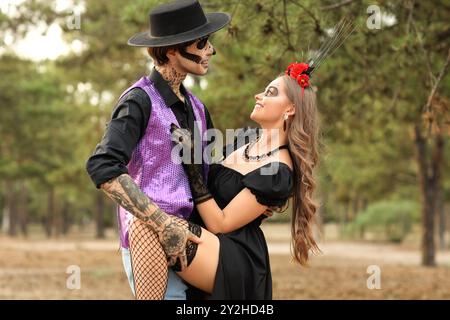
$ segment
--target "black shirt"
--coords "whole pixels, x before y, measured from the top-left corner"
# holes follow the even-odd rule
[[[127,165],[135,148],[145,133],[151,112],[151,101],[147,94],[141,88],[133,88],[119,100],[112,113],[111,120],[107,123],[105,131],[100,143],[96,147],[91,157],[87,160],[86,169],[97,188],[102,184],[122,174],[128,174]],[[185,103],[182,102],[175,94],[171,88],[156,69],[153,69],[150,75],[150,79],[154,82],[155,87],[158,91],[168,107],[172,110],[179,124],[183,128],[188,128],[194,133],[195,117],[185,89],[182,84],[180,90],[185,97]],[[210,115],[205,106],[205,112],[207,129],[214,128]]]

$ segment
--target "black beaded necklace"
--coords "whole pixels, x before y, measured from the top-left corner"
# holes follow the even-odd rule
[[[274,154],[280,150],[283,149],[288,149],[288,145],[282,145],[264,154],[255,156],[250,156],[249,153],[250,148],[252,148],[255,143],[260,139],[258,138],[247,145],[244,151],[243,156],[246,161],[260,161]]]

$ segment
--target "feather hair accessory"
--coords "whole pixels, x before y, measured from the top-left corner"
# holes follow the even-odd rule
[[[317,51],[312,54],[307,63],[291,63],[286,69],[285,73],[295,79],[302,88],[302,94],[305,87],[309,87],[309,80],[311,76],[321,65],[325,60],[339,48],[352,33],[355,29],[354,22],[347,18],[342,18],[329,32],[330,36],[325,41]]]

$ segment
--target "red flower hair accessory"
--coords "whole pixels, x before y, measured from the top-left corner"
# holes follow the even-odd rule
[[[290,76],[297,81],[297,82],[302,88],[303,89],[309,87],[309,76],[307,72],[310,66],[306,63],[291,63],[287,68],[285,72],[286,74]]]
[[[303,88],[309,87],[309,76],[306,74],[300,74],[296,79],[299,85]]]

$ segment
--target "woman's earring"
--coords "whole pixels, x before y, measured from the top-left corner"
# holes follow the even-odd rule
[[[284,117],[283,130],[286,131],[287,126],[287,122],[288,116],[285,112]]]

